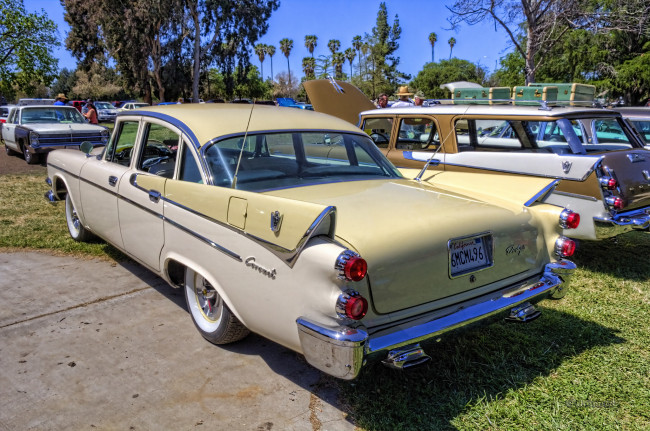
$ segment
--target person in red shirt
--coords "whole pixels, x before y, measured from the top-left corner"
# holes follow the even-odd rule
[[[86,104],[87,112],[83,114],[89,121],[92,124],[98,124],[97,110],[96,109],[92,102],[92,100],[88,99]]]

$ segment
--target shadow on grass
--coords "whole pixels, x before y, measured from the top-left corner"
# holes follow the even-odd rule
[[[554,310],[544,309],[542,317],[528,324],[514,324],[501,321],[460,332],[437,343],[423,346],[433,360],[418,368],[402,371],[388,369],[379,364],[374,364],[364,369],[356,381],[339,383],[346,404],[350,406],[350,415],[356,425],[369,430],[421,430],[456,429],[451,422],[471,406],[485,400],[500,399],[506,392],[524,387],[539,377],[548,376],[567,359],[598,346],[605,346],[624,342],[613,329]]]
[[[611,275],[615,277],[635,281],[645,281],[650,279],[650,233],[634,231],[611,239],[596,241],[581,241],[572,259],[580,268],[595,272],[599,272]]]

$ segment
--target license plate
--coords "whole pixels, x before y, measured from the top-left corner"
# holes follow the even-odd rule
[[[491,245],[492,239],[491,235],[482,235],[480,236],[450,240],[448,245],[449,257],[449,268],[451,277],[455,277],[482,269],[487,267],[492,266]]]

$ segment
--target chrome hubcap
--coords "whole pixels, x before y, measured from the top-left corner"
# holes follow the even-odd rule
[[[195,290],[198,304],[203,314],[208,320],[215,321],[220,317],[222,304],[219,296],[216,291],[206,280],[202,280],[202,283],[197,283]]]

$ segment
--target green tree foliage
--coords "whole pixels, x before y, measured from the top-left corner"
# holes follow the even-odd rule
[[[58,61],[53,57],[52,50],[60,44],[55,23],[48,18],[43,10],[42,14],[32,13],[27,13],[22,0],[0,0],[0,94],[8,100],[13,99],[16,91],[30,93],[40,86],[49,85],[56,76]]]
[[[63,68],[53,83],[50,88],[52,94],[56,95],[57,94],[62,93],[70,97],[71,90],[76,84],[76,76],[75,71]]]
[[[302,61],[302,65],[304,76],[303,80],[315,80],[315,74],[316,62],[313,57],[303,57]]]
[[[411,87],[423,92],[427,97],[434,98],[450,98],[451,96],[448,91],[440,88],[441,84],[457,81],[469,81],[484,84],[486,73],[484,69],[466,60],[453,58],[449,60],[442,60],[437,63],[427,63],[414,79],[410,82]]]

